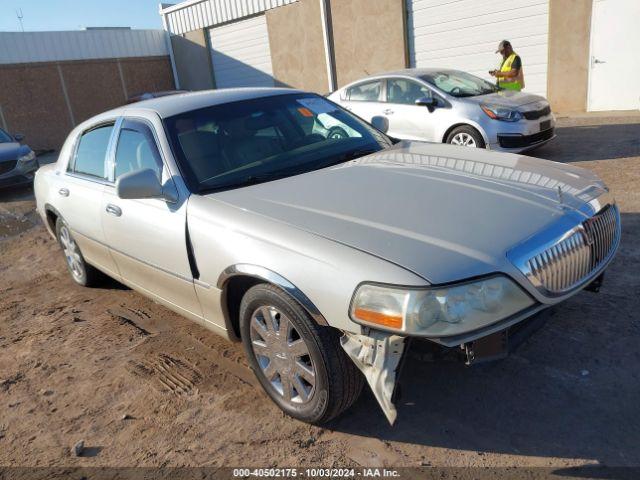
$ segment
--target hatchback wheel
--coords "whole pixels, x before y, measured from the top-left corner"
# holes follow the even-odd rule
[[[56,222],[56,236],[61,247],[62,247],[68,269],[74,281],[80,285],[88,287],[98,285],[103,278],[101,272],[85,262],[81,252],[71,233],[69,226],[62,218],[58,218]]]
[[[446,142],[453,145],[463,146],[477,148],[485,148],[485,142],[481,135],[475,128],[468,126],[460,126],[452,130],[447,137]]]
[[[346,410],[357,398],[363,386],[363,377],[341,347],[339,341],[339,332],[332,328],[318,325],[297,302],[281,289],[272,285],[260,284],[251,288],[242,299],[240,310],[241,336],[249,362],[263,388],[275,403],[289,415],[309,423],[324,423]]]

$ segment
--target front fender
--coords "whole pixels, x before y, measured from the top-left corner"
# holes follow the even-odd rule
[[[309,298],[297,287],[283,276],[273,271],[261,266],[249,264],[236,264],[228,267],[218,276],[217,288],[224,292],[229,280],[234,277],[240,276],[256,278],[278,286],[285,291],[301,305],[318,324],[328,326],[328,323],[322,314]]]

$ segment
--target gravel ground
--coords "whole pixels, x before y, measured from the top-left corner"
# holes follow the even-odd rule
[[[31,190],[9,190],[0,193],[0,466],[421,466],[511,466],[640,465],[640,352],[640,118],[585,117],[560,120],[557,140],[533,154],[548,159],[576,162],[604,177],[619,201],[623,222],[622,247],[599,294],[582,292],[555,309],[548,323],[506,360],[472,367],[451,363],[425,363],[409,358],[401,377],[403,390],[396,427],[389,427],[368,390],[350,411],[325,428],[309,426],[284,416],[258,388],[238,345],[230,343],[114,282],[103,289],[83,289],[71,283],[60,250],[36,217]],[[76,456],[72,448],[83,440],[82,456]]]

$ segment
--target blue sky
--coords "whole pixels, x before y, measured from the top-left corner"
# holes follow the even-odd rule
[[[126,26],[134,28],[162,28],[160,17],[158,13],[159,0],[0,0],[0,31],[20,31],[20,26],[15,11],[22,8],[24,31],[61,30],[77,30],[85,27]],[[164,3],[178,3],[178,0],[168,2]]]

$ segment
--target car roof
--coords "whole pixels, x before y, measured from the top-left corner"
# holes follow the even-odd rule
[[[400,76],[416,78],[426,75],[431,75],[435,73],[446,73],[461,72],[459,70],[448,68],[409,68],[403,69],[380,73],[361,78],[349,84],[352,85],[370,79],[382,78],[396,76]]]
[[[107,114],[113,116],[125,115],[128,111],[137,110],[135,111],[145,110],[157,113],[162,119],[167,117],[198,109],[233,102],[293,93],[304,93],[303,91],[287,88],[241,88],[208,90],[193,92],[189,92],[153,98],[133,103],[111,110],[100,116]]]

